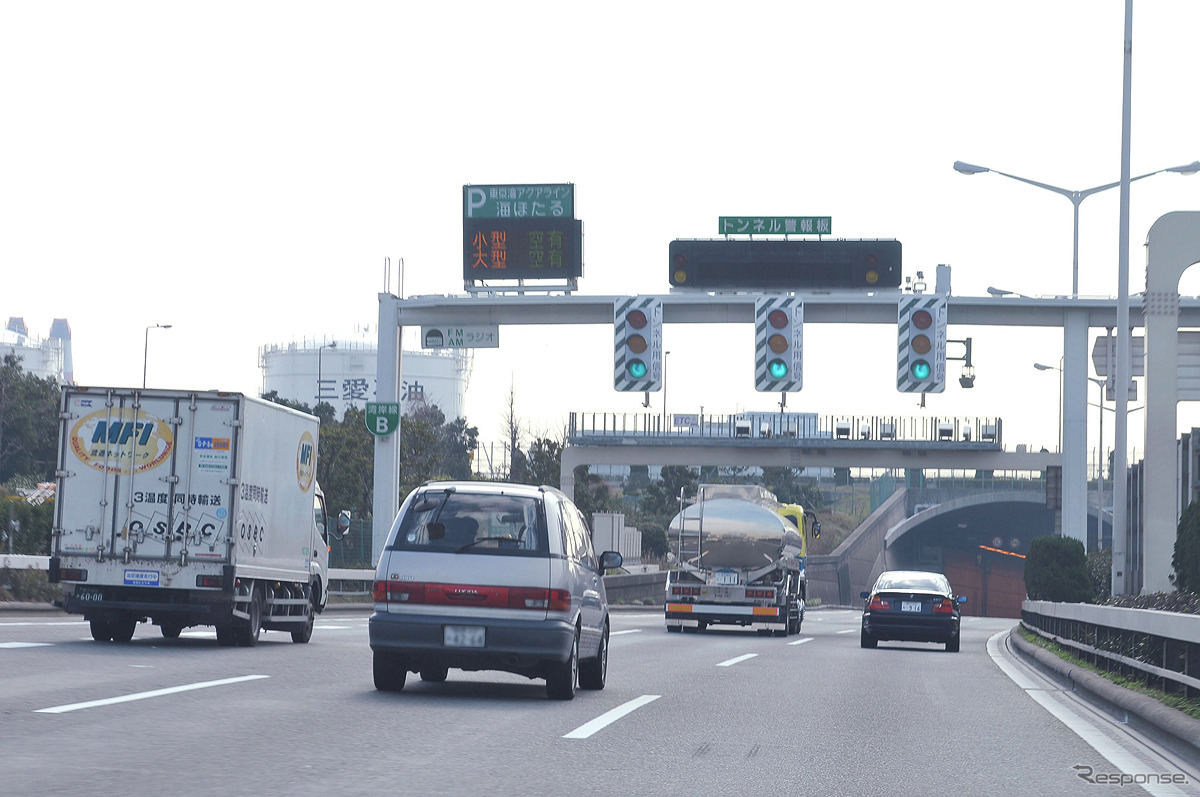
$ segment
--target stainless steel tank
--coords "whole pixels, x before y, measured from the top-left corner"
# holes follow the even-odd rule
[[[769,508],[752,501],[735,498],[714,498],[691,505],[673,518],[667,530],[674,550],[683,552],[681,559],[686,563],[710,569],[728,568],[739,569],[757,569],[782,559],[782,566],[795,569],[803,552],[803,542],[800,530],[788,520]],[[699,561],[696,561],[694,534],[700,532]],[[683,548],[679,546],[681,528],[685,533]]]

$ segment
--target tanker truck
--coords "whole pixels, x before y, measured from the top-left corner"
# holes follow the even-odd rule
[[[773,493],[755,485],[700,485],[695,501],[688,506],[681,498],[681,510],[672,520],[667,531],[677,559],[677,567],[669,572],[666,584],[665,615],[667,631],[702,630],[713,624],[737,625],[780,636],[799,633],[805,612],[807,535],[819,536],[820,523],[800,505],[781,504]]]

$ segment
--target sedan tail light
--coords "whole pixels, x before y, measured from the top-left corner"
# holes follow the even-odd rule
[[[872,596],[869,605],[869,610],[890,610],[890,601],[878,596]]]
[[[949,614],[954,612],[956,604],[954,600],[950,599],[942,599],[933,603],[933,612],[936,613]]]

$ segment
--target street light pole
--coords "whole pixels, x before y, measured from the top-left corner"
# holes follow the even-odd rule
[[[969,175],[990,172],[1059,194],[1067,198],[1073,204],[1073,247],[1072,296],[1078,296],[1078,285],[1079,265],[1078,261],[1079,243],[1079,205],[1089,196],[1121,185],[1120,181],[1077,191],[1062,188],[986,167],[969,164],[961,161],[956,161],[953,168],[958,172]],[[1130,178],[1129,183],[1166,172],[1190,175],[1200,171],[1200,160],[1187,164],[1158,170]]]
[[[668,433],[667,426],[667,385],[665,375],[666,371],[667,357],[672,352],[668,351],[664,351],[663,362],[662,382],[663,396],[663,430],[664,434]]]
[[[156,324],[145,327],[144,357],[143,362],[143,389],[146,389],[147,379],[148,349],[148,336],[151,329],[161,328],[162,329],[169,329],[173,326],[170,324]]]
[[[1058,449],[1061,453],[1063,446],[1062,430],[1063,420],[1062,394],[1063,386],[1063,368],[1061,367],[1062,359],[1060,357],[1060,366],[1056,366],[1039,363],[1034,363],[1034,368],[1040,371],[1051,370],[1055,370],[1059,372],[1059,396],[1058,405],[1059,409],[1058,422]]]

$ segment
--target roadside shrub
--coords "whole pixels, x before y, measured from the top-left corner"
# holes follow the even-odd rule
[[[1056,536],[1045,536],[1032,539],[1026,561],[1024,573],[1027,594],[1030,599],[1072,603],[1093,602],[1093,589],[1088,572],[1086,554],[1083,544],[1078,540]]]
[[[1183,512],[1179,522],[1172,561],[1174,572],[1171,579],[1177,590],[1192,593],[1200,592],[1200,502],[1193,502]]]

